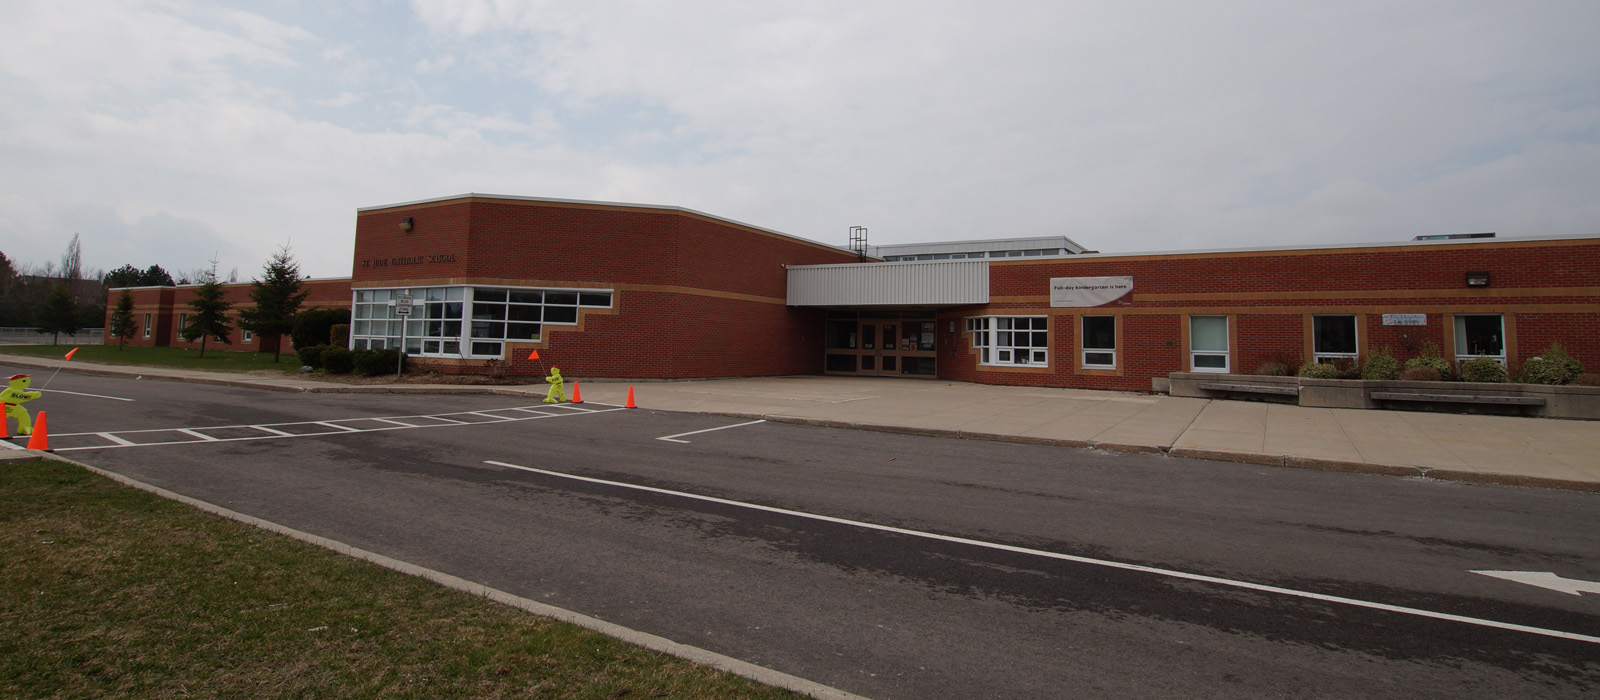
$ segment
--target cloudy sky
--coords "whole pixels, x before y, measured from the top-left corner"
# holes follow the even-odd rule
[[[0,252],[24,264],[58,260],[74,232],[81,235],[85,266],[198,269],[212,259],[248,279],[285,243],[312,277],[348,276],[356,208],[473,192],[676,205],[840,246],[854,224],[869,227],[871,244],[1060,234],[1107,252],[1404,240],[1419,234],[1495,231],[1502,235],[1600,233],[1600,1],[1340,0],[834,1],[250,0],[0,0]]]

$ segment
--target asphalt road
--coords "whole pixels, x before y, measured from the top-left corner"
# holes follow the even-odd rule
[[[1594,697],[1600,686],[1600,595],[1572,595],[1478,574],[1474,570],[1549,571],[1574,580],[1600,581],[1600,495],[1265,467],[1042,446],[952,440],[744,421],[714,416],[595,406],[544,409],[533,399],[475,396],[309,395],[63,374],[29,408],[50,411],[51,444],[62,455],[242,512],[524,596],[875,698],[1246,697],[1417,698]]]

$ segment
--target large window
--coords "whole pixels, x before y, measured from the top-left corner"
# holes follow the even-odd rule
[[[405,353],[424,356],[503,359],[505,341],[538,341],[544,325],[576,325],[579,307],[610,308],[613,294],[608,290],[574,290],[476,287],[429,287],[425,288],[355,290],[351,335],[354,348],[399,348],[403,336]],[[402,293],[413,296],[413,313],[404,321],[395,311],[394,298]]]
[[[1314,362],[1330,364],[1339,359],[1354,360],[1358,358],[1358,349],[1356,319],[1355,315],[1315,315],[1312,320]]]
[[[1230,368],[1228,326],[1228,316],[1191,316],[1190,321],[1190,346],[1192,371],[1227,373]]]
[[[1506,362],[1503,327],[1503,316],[1497,315],[1458,315],[1454,317],[1455,350],[1457,362],[1473,359],[1480,356],[1491,357],[1502,364]]]
[[[980,364],[1018,366],[1048,366],[1048,317],[1013,317],[993,316],[967,318],[967,327],[972,336],[973,347],[979,350]]]
[[[1114,369],[1116,365],[1116,316],[1083,316],[1082,321],[1082,367],[1094,369]]]

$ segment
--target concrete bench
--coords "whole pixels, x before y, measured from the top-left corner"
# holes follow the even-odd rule
[[[1378,391],[1373,391],[1368,395],[1372,400],[1385,401],[1439,402],[1527,406],[1542,406],[1546,404],[1545,398],[1532,396],[1516,396],[1434,393]]]
[[[1203,383],[1198,385],[1201,390],[1224,392],[1265,394],[1294,396],[1298,396],[1301,388],[1297,385],[1238,384],[1234,383]]]

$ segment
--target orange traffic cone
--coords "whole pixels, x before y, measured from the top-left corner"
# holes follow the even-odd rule
[[[33,450],[47,452],[54,452],[49,448],[46,423],[46,412],[41,411],[38,416],[37,424],[35,425],[27,446],[27,450]]]
[[[630,385],[628,391],[627,400],[624,408],[637,408],[634,396],[634,389],[632,385]]]
[[[570,399],[570,403],[583,403],[580,392],[579,385],[576,381],[573,384],[572,394]]]

